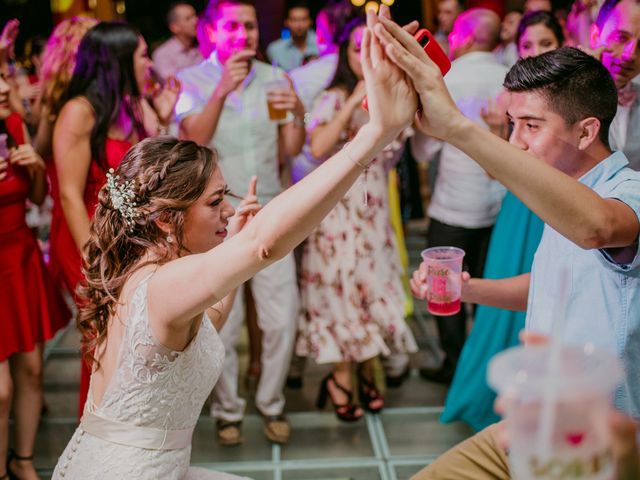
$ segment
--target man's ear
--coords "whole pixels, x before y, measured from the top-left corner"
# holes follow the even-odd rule
[[[579,122],[579,131],[578,148],[581,150],[585,150],[590,147],[593,143],[599,139],[601,124],[600,120],[595,117],[589,117]]]
[[[215,46],[216,42],[216,31],[214,26],[208,23],[204,25],[204,29],[206,36],[211,44]]]

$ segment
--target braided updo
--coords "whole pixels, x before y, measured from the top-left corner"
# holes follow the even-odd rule
[[[114,312],[124,284],[131,274],[148,263],[141,263],[140,259],[148,252],[153,252],[153,263],[161,265],[188,251],[184,246],[183,228],[185,212],[204,192],[210,177],[217,167],[217,157],[215,152],[192,141],[181,141],[171,137],[156,137],[143,140],[128,151],[116,172],[122,181],[132,180],[138,214],[132,226],[128,226],[118,209],[113,207],[108,188],[104,185],[99,194],[99,202],[90,228],[90,238],[84,250],[84,270],[85,280],[79,291],[83,302],[78,319],[78,326],[82,334],[82,352],[89,360],[95,361],[91,353],[105,340],[108,320]],[[158,220],[171,226],[176,241],[169,245],[165,232],[156,224]]]

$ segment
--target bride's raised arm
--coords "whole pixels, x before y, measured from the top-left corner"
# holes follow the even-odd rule
[[[281,258],[304,240],[345,194],[376,155],[412,121],[417,107],[417,96],[407,77],[385,55],[380,43],[367,29],[363,37],[361,56],[367,93],[370,120],[347,146],[323,164],[310,175],[269,202],[239,234],[205,253],[186,256],[162,266],[156,273],[149,284],[149,305],[156,322],[161,322],[173,328],[185,324],[265,267]]]

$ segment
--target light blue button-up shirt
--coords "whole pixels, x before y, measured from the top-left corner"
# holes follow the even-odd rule
[[[552,322],[563,309],[563,300],[558,296],[563,290],[559,284],[566,278],[571,279],[567,291],[566,320],[563,341],[568,344],[581,344],[590,343],[615,353],[622,359],[626,373],[621,387],[615,392],[615,406],[635,418],[640,418],[640,257],[637,246],[632,262],[625,264],[616,263],[605,250],[588,250],[582,249],[545,224],[542,238],[535,255],[531,275],[526,324],[528,330],[550,334],[552,330]],[[584,175],[579,181],[592,189],[602,197],[620,200],[632,209],[640,219],[640,173],[627,168],[628,160],[622,152],[615,152]]]
[[[267,54],[270,60],[277,62],[277,65],[287,71],[302,66],[304,61],[305,57],[318,57],[319,53],[317,45],[315,31],[309,30],[307,34],[305,48],[304,52],[300,51],[293,42],[291,38],[285,39],[279,39],[272,42],[267,49]]]

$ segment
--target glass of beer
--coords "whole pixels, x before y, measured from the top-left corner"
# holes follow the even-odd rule
[[[276,121],[284,120],[286,117],[287,111],[273,107],[272,102],[272,94],[288,91],[291,86],[286,78],[274,78],[274,79],[267,81],[264,85],[267,97],[267,101],[269,116],[269,120]]]

